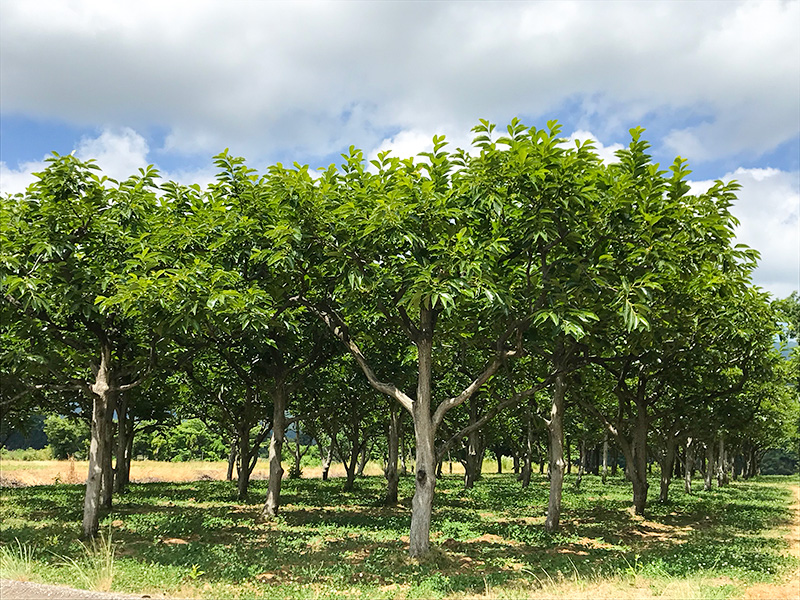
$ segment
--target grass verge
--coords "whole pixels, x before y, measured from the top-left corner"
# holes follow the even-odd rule
[[[266,490],[265,481],[253,481],[250,502],[236,502],[235,482],[215,481],[137,484],[119,498],[102,523],[108,534],[104,551],[88,549],[78,541],[83,487],[65,484],[0,490],[0,542],[4,551],[16,543],[31,549],[31,575],[41,581],[88,588],[97,586],[86,577],[101,556],[112,559],[108,587],[126,592],[201,598],[471,598],[729,598],[742,596],[751,586],[779,584],[798,561],[785,553],[787,542],[775,533],[790,526],[793,478],[765,477],[687,496],[676,482],[670,504],[652,504],[645,519],[630,514],[630,487],[620,476],[603,485],[598,477],[585,476],[580,491],[566,481],[562,532],[548,535],[543,528],[549,482],[540,476],[524,491],[512,475],[487,475],[471,490],[464,490],[458,476],[439,479],[432,532],[434,551],[423,561],[409,560],[406,553],[413,479],[401,479],[401,505],[382,507],[383,481],[379,476],[362,478],[353,492],[343,492],[341,480],[285,480],[281,515],[271,523],[256,522]],[[104,580],[99,571],[92,581]]]

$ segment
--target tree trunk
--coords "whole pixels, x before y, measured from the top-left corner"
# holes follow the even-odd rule
[[[280,504],[280,496],[283,471],[281,462],[282,458],[282,449],[285,438],[286,419],[285,415],[286,407],[286,393],[283,379],[276,379],[273,397],[273,410],[272,433],[269,451],[269,472],[268,491],[266,501],[261,513],[261,520],[268,520],[277,516]]]
[[[564,453],[564,442],[563,419],[566,390],[566,377],[562,372],[556,376],[553,391],[550,416],[548,423],[549,453],[549,467],[550,485],[548,507],[545,528],[548,532],[553,532],[559,529],[563,481],[565,468]]]
[[[526,421],[526,441],[524,459],[524,463],[522,469],[522,485],[523,489],[529,487],[532,473],[532,468],[534,445],[534,433],[533,418],[528,414]]]
[[[602,473],[601,478],[604,485],[606,484],[608,472],[608,438],[607,433],[604,439],[603,443],[602,456]]]
[[[704,490],[709,492],[712,488],[712,484],[714,473],[714,445],[713,441],[707,441],[705,448],[705,459],[704,484]]]
[[[502,474],[502,454],[498,453],[496,454],[497,466],[497,472],[498,474]]]
[[[116,462],[113,474],[113,492],[120,493],[124,491],[128,485],[129,465],[129,459],[127,456],[129,443],[128,442],[130,435],[132,435],[132,427],[128,423],[133,421],[129,417],[127,403],[127,395],[123,393],[118,395],[116,411],[117,413],[117,436],[115,452],[116,458]]]
[[[114,472],[113,467],[115,425],[113,421],[113,416],[116,409],[116,401],[118,394],[113,388],[109,391],[106,414],[106,422],[103,428],[104,434],[106,438],[104,445],[105,451],[102,458],[103,464],[101,482],[101,508],[110,509],[112,505]]]
[[[719,452],[716,463],[717,471],[717,477],[718,487],[722,487],[728,484],[728,480],[726,454],[724,436],[720,436],[719,443]]]
[[[400,474],[402,478],[408,475],[407,454],[407,450],[405,446],[405,441],[402,429],[402,423],[401,428],[399,432],[400,454],[400,459],[401,463]]]
[[[361,450],[356,471],[356,476],[360,477],[364,476],[362,475],[371,455],[372,445],[365,441]]]
[[[465,470],[464,489],[472,489],[476,481],[480,478],[483,459],[483,446],[480,431],[478,429],[471,431],[468,435],[465,462]],[[475,423],[479,417],[479,409],[477,396],[473,396],[469,402],[469,424]]]
[[[293,465],[290,471],[290,477],[296,479],[302,478],[302,468],[301,463],[302,459],[308,451],[311,446],[306,444],[304,451],[301,447],[301,439],[299,427],[299,423],[296,421],[295,431],[295,435],[293,451]]]
[[[388,454],[387,462],[385,470],[385,476],[387,480],[387,489],[385,499],[385,504],[390,505],[396,504],[398,500],[398,494],[399,476],[398,467],[399,445],[400,422],[401,416],[400,409],[397,405],[393,403],[391,408],[391,412],[387,438]]]
[[[669,491],[675,460],[677,442],[677,438],[669,431],[665,443],[665,448],[662,458],[660,483],[660,491],[659,500],[662,504],[668,502]]]
[[[226,481],[232,481],[234,468],[235,467],[238,454],[238,436],[234,436],[230,448],[228,458],[228,466],[226,476]]]
[[[519,455],[517,451],[516,450],[513,456],[513,471],[515,475],[519,475],[520,473],[520,459]]]
[[[420,329],[417,340],[418,356],[418,372],[417,393],[413,405],[413,415],[416,445],[415,492],[412,502],[412,512],[410,532],[409,553],[410,557],[421,557],[430,550],[430,530],[436,481],[435,430],[431,419],[432,347],[434,314],[430,309],[421,308],[420,321]]]
[[[250,474],[249,470],[250,458],[250,427],[248,423],[242,423],[239,429],[237,437],[239,444],[238,453],[239,461],[239,470],[237,484],[237,496],[238,500],[245,500],[248,494]]]
[[[346,474],[346,478],[344,486],[344,491],[352,491],[354,488],[354,483],[356,475],[356,466],[357,457],[353,457],[352,460],[346,460],[344,463]]]
[[[586,443],[583,439],[578,442],[578,477],[575,478],[575,489],[577,490],[581,489],[581,483],[583,483],[583,477],[586,472],[586,460],[587,458]]]
[[[119,394],[117,400],[118,429],[116,451],[116,465],[114,471],[114,493],[122,493],[128,487],[130,479],[130,471],[132,456],[132,445],[135,432],[134,427],[134,419],[131,415],[127,403],[127,398],[125,394]]]
[[[645,405],[643,400],[637,398],[637,411],[633,430],[629,473],[633,487],[633,502],[635,515],[644,515],[649,485],[647,481],[647,447],[648,419]]]
[[[566,436],[565,440],[566,444],[565,446],[566,450],[566,474],[571,474],[572,467],[571,452],[571,441],[569,436]]]
[[[688,437],[684,454],[685,465],[684,466],[684,489],[687,494],[692,494],[692,473],[694,469],[694,456],[695,448],[693,442],[693,437]]]
[[[111,422],[110,413],[112,409],[113,377],[111,361],[111,347],[106,343],[101,343],[101,359],[94,382],[91,388],[93,395],[93,402],[88,474],[87,478],[83,512],[82,533],[84,539],[90,539],[97,535],[99,524],[99,512],[102,500],[101,491],[103,483],[104,473],[111,451],[108,432]]]
[[[333,445],[332,440],[329,445],[327,451],[323,447],[321,442],[317,439],[318,447],[320,452],[322,472],[322,480],[327,481],[328,479],[330,466],[333,458]]]

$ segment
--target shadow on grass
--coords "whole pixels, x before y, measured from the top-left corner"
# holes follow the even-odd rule
[[[133,484],[103,519],[103,527],[110,527],[124,565],[132,563],[148,569],[177,568],[206,582],[284,585],[322,582],[332,586],[353,584],[427,586],[431,593],[482,593],[488,585],[518,582],[525,584],[550,577],[584,577],[632,572],[682,577],[703,572],[749,580],[764,579],[786,567],[779,541],[758,535],[768,528],[789,524],[787,488],[745,481],[688,496],[676,484],[670,504],[652,503],[644,520],[631,516],[628,484],[618,477],[604,486],[597,477],[585,476],[581,491],[575,491],[569,479],[565,487],[562,531],[550,535],[543,529],[547,498],[547,479],[538,477],[523,491],[512,475],[485,476],[472,490],[463,490],[460,476],[439,479],[432,532],[434,551],[424,561],[411,561],[406,554],[410,512],[407,506],[382,507],[383,479],[376,477],[361,479],[353,492],[342,492],[342,481],[285,480],[280,517],[265,525],[257,521],[267,482],[253,481],[248,502],[236,502],[235,482],[213,481]],[[0,541],[7,543],[14,539],[56,548],[62,553],[74,552],[83,497],[83,486],[55,485],[2,490]],[[401,479],[400,494],[407,501],[413,492],[412,478]]]

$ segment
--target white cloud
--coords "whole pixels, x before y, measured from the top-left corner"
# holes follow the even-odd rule
[[[101,168],[104,175],[119,181],[137,173],[139,168],[144,168],[148,165],[147,156],[149,149],[147,142],[142,136],[132,129],[128,128],[117,130],[106,129],[96,138],[83,137],[79,142],[76,151],[76,156],[82,160],[94,159]]]
[[[15,168],[10,167],[6,162],[0,160],[0,194],[15,194],[24,192],[27,187],[37,179],[33,173],[42,171],[46,166],[44,160],[41,161],[30,161],[22,164]]]
[[[623,149],[623,144],[616,143],[606,146],[598,141],[597,137],[591,131],[579,130],[572,133],[567,139],[568,145],[573,146],[576,141],[584,142],[591,139],[595,148],[595,152],[603,162],[607,164],[614,163],[619,161],[615,154],[616,151]]]
[[[712,3],[649,2],[645,3],[304,3],[241,1],[234,5],[202,0],[191,3],[144,1],[133,4],[88,0],[76,2],[26,0],[2,2],[0,25],[0,100],[3,110],[79,123],[139,128],[155,125],[168,131],[165,149],[207,156],[224,148],[260,160],[288,150],[313,159],[353,144],[366,148],[378,147],[388,131],[430,131],[455,135],[468,130],[480,117],[506,123],[513,115],[549,116],[567,99],[590,98],[603,122],[638,120],[646,114],[679,114],[682,118],[669,140],[672,149],[691,158],[746,151],[759,154],[796,135],[800,124],[797,108],[800,63],[800,36],[796,35],[800,3],[764,1]],[[711,115],[702,122],[691,124],[692,112]]]
[[[761,260],[754,274],[754,281],[778,297],[786,297],[794,290],[800,290],[800,172],[787,172],[772,168],[761,168],[751,169],[740,168],[722,177],[723,181],[737,180],[742,187],[737,193],[737,199],[731,210],[740,223],[736,230],[737,242],[745,244],[761,252]],[[703,193],[712,185],[712,181],[691,181],[692,193]]]
[[[121,129],[105,129],[96,137],[85,137],[81,139],[74,150],[76,156],[82,160],[95,159],[103,175],[121,181],[132,175],[137,175],[140,169],[156,162],[149,159],[150,150],[143,136],[129,127]],[[4,162],[0,162],[0,193],[7,194],[22,193],[35,179],[34,172],[39,172],[47,168],[44,160],[23,163],[14,169]],[[177,170],[170,172],[159,169],[160,177],[157,181],[174,181],[186,184],[196,183],[204,185],[214,180],[215,169],[211,165],[194,169]]]

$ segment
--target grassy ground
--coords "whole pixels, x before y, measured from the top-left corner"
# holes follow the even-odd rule
[[[380,505],[384,479],[370,476],[358,481],[356,492],[343,493],[341,480],[285,480],[282,513],[273,524],[254,522],[266,493],[265,481],[253,481],[250,503],[235,502],[235,482],[213,481],[139,483],[118,499],[102,523],[106,544],[87,549],[78,542],[83,490],[80,485],[61,484],[0,490],[0,556],[3,576],[76,586],[180,597],[235,598],[593,598],[688,598],[771,597],[794,590],[781,584],[799,564],[787,551],[795,478],[765,478],[686,496],[676,482],[670,505],[653,504],[645,520],[629,513],[630,486],[620,477],[603,486],[597,477],[587,476],[580,491],[575,491],[572,477],[565,483],[563,532],[550,536],[542,529],[547,498],[547,479],[538,476],[527,491],[521,490],[513,475],[487,475],[472,491],[463,491],[459,476],[446,476],[438,482],[433,529],[434,552],[422,562],[408,560],[406,550],[413,479],[401,480],[401,506],[389,508]]]

